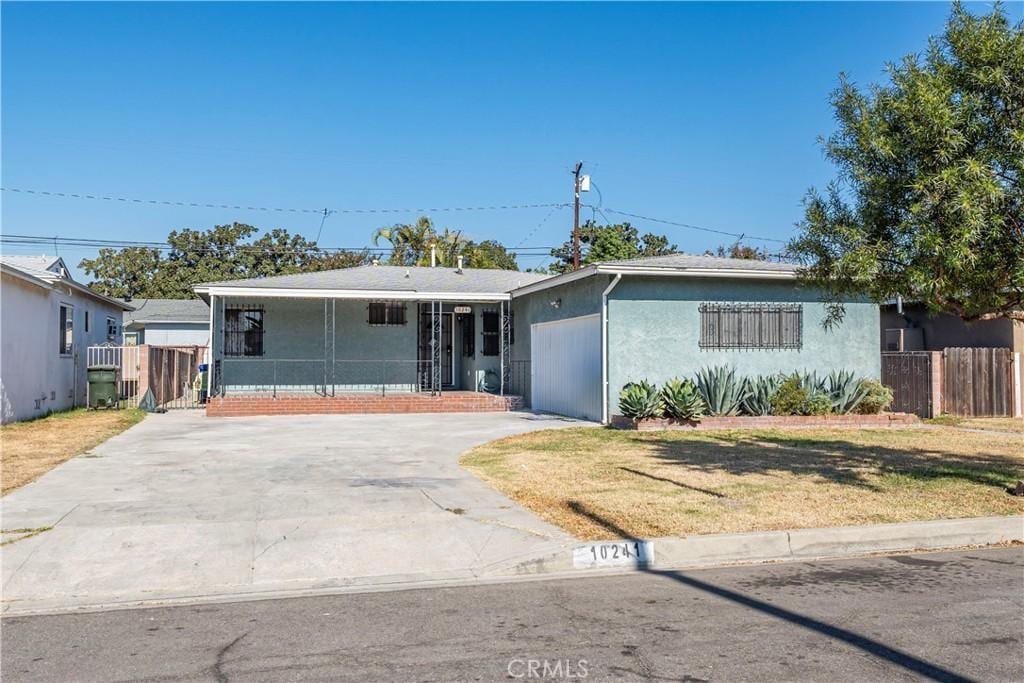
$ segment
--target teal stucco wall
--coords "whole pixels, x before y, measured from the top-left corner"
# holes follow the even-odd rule
[[[327,302],[326,317],[323,299],[228,299],[227,304],[255,304],[264,306],[264,355],[257,358],[223,357],[223,323],[220,300],[215,307],[214,357],[222,359],[222,383],[233,390],[269,389],[275,382],[281,389],[310,391],[325,382],[339,390],[373,390],[383,382],[393,391],[413,389],[416,382],[418,346],[418,302],[406,302],[406,325],[371,326],[368,322],[367,300],[340,300]],[[499,378],[500,356],[483,356],[481,311],[492,309],[497,310],[498,304],[468,304],[475,319],[475,352],[471,355],[463,354],[462,321],[457,314],[452,316],[453,389],[475,390],[479,372],[490,370],[489,378]],[[452,313],[456,304],[443,304],[444,313]],[[384,364],[369,361],[397,361]]]
[[[625,276],[609,296],[608,329],[609,357],[609,412],[615,414],[618,394],[624,384],[643,379],[660,384],[673,377],[691,377],[702,366],[731,365],[741,374],[750,375],[807,370],[823,372],[845,368],[863,377],[879,378],[881,361],[878,342],[879,309],[876,304],[864,300],[845,303],[846,315],[842,324],[829,330],[823,328],[825,309],[817,292],[784,281],[670,277],[656,278]],[[801,303],[803,307],[803,344],[800,350],[702,350],[698,345],[700,330],[699,305],[705,302],[770,302]]]

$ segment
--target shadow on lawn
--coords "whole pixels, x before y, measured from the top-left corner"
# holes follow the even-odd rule
[[[734,475],[785,473],[803,476],[818,476],[835,483],[877,490],[885,488],[872,481],[879,476],[899,476],[918,482],[954,480],[980,485],[1005,488],[1024,474],[1024,463],[1009,456],[987,453],[968,455],[949,450],[929,448],[906,450],[875,445],[865,445],[842,439],[818,439],[796,436],[765,434],[751,435],[703,434],[701,439],[678,439],[639,437],[637,443],[652,449],[654,457],[666,463],[687,468],[723,471]],[[683,485],[666,477],[667,482]]]

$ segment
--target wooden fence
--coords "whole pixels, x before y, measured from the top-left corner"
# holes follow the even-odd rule
[[[1013,363],[1011,351],[1006,348],[946,348],[944,352],[944,369],[943,398],[944,412],[952,415],[967,416],[1013,416]]]
[[[1001,417],[1019,415],[1018,377],[1022,370],[1015,365],[1013,352],[1006,348],[951,348],[942,351],[882,352],[882,382],[893,391],[894,399],[890,410],[917,414],[922,417],[933,417],[939,415]]]

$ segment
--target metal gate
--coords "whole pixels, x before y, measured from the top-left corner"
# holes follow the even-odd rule
[[[925,418],[933,417],[932,382],[932,354],[928,352],[882,352],[882,383],[893,391],[893,402],[890,411],[912,413]]]

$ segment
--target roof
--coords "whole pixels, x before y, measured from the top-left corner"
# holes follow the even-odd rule
[[[124,316],[124,324],[141,323],[167,323],[172,322],[209,324],[209,305],[201,299],[134,299],[128,304],[135,307],[135,311],[125,311]]]
[[[798,266],[776,262],[748,259],[738,259],[704,255],[673,254],[595,263],[581,269],[517,288],[512,292],[512,296],[521,296],[553,287],[598,274],[617,275],[675,276],[726,278],[782,279],[789,280],[795,279]]]
[[[61,258],[56,256],[41,255],[37,256],[23,255],[5,255],[0,255],[0,260],[3,264],[21,271],[35,278],[50,282],[62,279],[71,279]]]
[[[288,290],[330,290],[348,292],[425,294],[476,295],[504,295],[513,289],[538,282],[551,276],[507,270],[487,269],[367,265],[350,268],[252,279],[205,283],[196,287],[198,293],[207,294],[212,290],[242,289],[249,290]]]
[[[608,266],[635,266],[655,268],[688,269],[714,269],[726,271],[734,270],[757,271],[796,272],[797,266],[783,263],[751,259],[739,259],[704,255],[676,254],[603,262],[599,265]]]
[[[10,272],[39,286],[52,289],[63,288],[69,288],[124,310],[130,310],[131,306],[120,300],[105,295],[95,291],[86,286],[76,282],[71,278],[66,266],[60,257],[43,255],[39,256],[5,255],[0,255],[0,266],[6,272]]]

